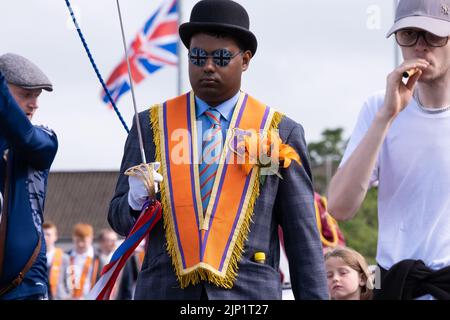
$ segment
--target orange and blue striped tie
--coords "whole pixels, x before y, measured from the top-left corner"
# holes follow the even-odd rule
[[[220,121],[220,113],[213,109],[209,109],[204,113],[211,123],[211,127],[203,134],[202,160],[199,166],[200,178],[200,188],[202,200],[203,210],[205,213],[207,208],[214,183],[222,148],[222,142],[223,138]]]

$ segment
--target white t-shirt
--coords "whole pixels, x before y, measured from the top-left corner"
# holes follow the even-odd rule
[[[370,181],[372,185],[378,182],[378,212],[379,226],[377,252],[377,261],[383,268],[388,269],[394,264],[405,259],[421,259],[429,268],[438,269],[450,265],[450,111],[437,114],[427,114],[421,110],[413,98],[408,106],[395,118],[382,145],[378,159]],[[378,110],[383,106],[384,92],[379,92],[365,102],[341,163],[343,165],[357,146],[368,130]]]

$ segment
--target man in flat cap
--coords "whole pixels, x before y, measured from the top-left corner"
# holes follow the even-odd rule
[[[27,299],[46,299],[48,290],[46,258],[46,248],[42,228],[44,205],[48,173],[50,167],[56,154],[58,145],[56,135],[50,129],[32,125],[31,120],[38,107],[38,98],[43,90],[52,91],[52,84],[41,70],[29,60],[17,54],[8,53],[0,56],[0,189],[3,199],[1,210],[0,235],[0,300]]]
[[[241,4],[228,0],[201,0],[193,7],[189,22],[181,25],[179,29],[180,37],[189,52],[189,74],[192,91],[153,107],[139,114],[145,148],[146,159],[160,163],[162,177],[150,168],[144,172],[153,173],[161,188],[158,198],[162,203],[163,217],[150,232],[145,259],[137,281],[135,299],[281,299],[282,292],[279,269],[280,250],[278,226],[282,225],[294,294],[297,299],[328,299],[321,242],[316,222],[311,174],[302,126],[241,90],[241,79],[257,49],[257,39],[249,29],[249,16]],[[137,127],[133,126],[127,140],[115,194],[111,202],[108,219],[114,230],[124,236],[129,233],[151,192],[140,179],[141,175],[126,177],[125,171],[141,162],[138,144]],[[260,150],[254,142],[264,145]],[[267,155],[267,148],[274,152]],[[257,149],[262,153],[251,153]]]
[[[381,291],[375,291],[375,298],[386,299],[409,299],[422,298],[450,299],[450,92],[450,0],[401,0],[396,11],[395,22],[387,36],[394,36],[403,53],[404,62],[387,77],[386,91],[369,98],[364,105],[340,166],[329,187],[329,212],[338,219],[351,219],[361,205],[369,186],[378,185],[378,215],[379,227],[377,255],[376,259],[381,271]]]

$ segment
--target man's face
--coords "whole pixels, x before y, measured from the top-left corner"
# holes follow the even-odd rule
[[[25,89],[21,87],[12,84],[8,84],[9,89],[12,95],[20,107],[24,112],[27,116],[29,120],[31,120],[38,107],[38,103],[37,101],[43,89]]]
[[[57,237],[57,233],[55,228],[47,228],[43,230],[44,232],[45,241],[48,248],[49,247],[54,247],[54,245],[58,238]]]
[[[82,254],[86,253],[91,246],[93,241],[93,238],[88,236],[87,237],[73,236],[73,242],[75,250],[78,254]]]
[[[194,92],[198,97],[212,106],[216,106],[234,96],[239,90],[241,86],[241,73],[247,70],[252,55],[250,51],[245,51],[241,54],[237,54],[242,50],[238,46],[235,40],[230,37],[221,38],[202,33],[198,33],[191,38],[190,50],[195,48],[202,49],[209,55],[213,52],[220,49],[226,49],[234,56],[231,60],[228,65],[222,67],[215,64],[212,58],[207,58],[206,63],[202,66],[195,65],[189,61],[189,76],[191,85]]]
[[[435,81],[446,77],[450,79],[450,40],[444,47],[432,47],[428,45],[424,39],[423,35],[420,35],[415,46],[409,47],[401,47],[402,53],[405,60],[412,59],[421,58],[429,62],[430,66],[424,70],[419,82],[423,82],[426,83]],[[413,30],[424,31],[420,29],[412,29]]]

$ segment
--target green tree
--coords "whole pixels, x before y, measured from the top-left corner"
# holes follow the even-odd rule
[[[310,156],[312,169],[314,178],[314,185],[317,192],[326,193],[328,184],[343,155],[345,149],[346,143],[343,138],[343,128],[337,128],[333,129],[326,129],[321,133],[322,139],[317,142],[312,142],[308,144],[308,148]]]
[[[342,158],[345,148],[346,143],[342,137],[344,129],[342,128],[338,128],[334,129],[325,129],[321,134],[323,139],[317,142],[312,142],[308,144],[308,149],[310,153],[311,160],[314,165],[322,165],[328,158],[332,157],[335,161]]]

